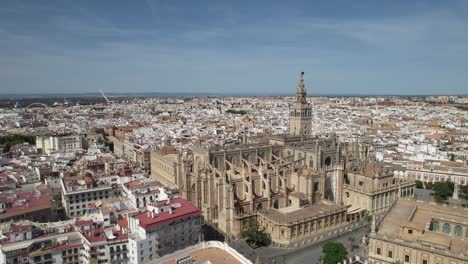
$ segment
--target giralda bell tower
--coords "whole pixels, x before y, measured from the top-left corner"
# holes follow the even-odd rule
[[[289,133],[293,135],[310,135],[312,127],[312,107],[307,101],[307,93],[305,88],[303,76],[304,76],[304,72],[301,72],[301,75],[298,87],[297,88],[295,101],[290,109]]]

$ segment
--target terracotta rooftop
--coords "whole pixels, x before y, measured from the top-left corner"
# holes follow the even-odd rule
[[[148,212],[144,212],[140,214],[133,216],[140,221],[140,226],[146,229],[155,226],[171,222],[180,219],[186,218],[192,216],[201,215],[202,211],[198,208],[186,200],[182,198],[175,198],[171,200],[171,204],[179,203],[181,206],[177,208],[172,208],[172,213],[166,212],[155,214],[154,213],[154,217],[148,216]]]
[[[0,215],[0,219],[8,219],[14,217],[18,215],[27,214],[44,210],[51,208],[51,204],[49,195],[45,194],[40,194],[40,192],[34,191],[25,191],[27,192],[3,193],[0,196],[0,203],[4,203],[8,205],[7,206]]]
[[[214,248],[207,248],[196,251],[190,254],[194,260],[198,263],[207,263],[207,261],[209,261],[208,263],[218,264],[218,263],[241,264],[243,264],[235,258],[229,253],[221,249],[212,247]],[[176,260],[175,259],[164,263],[167,264],[175,264]]]

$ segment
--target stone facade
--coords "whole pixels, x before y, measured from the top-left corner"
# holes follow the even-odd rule
[[[364,209],[371,213],[377,213],[382,212],[389,208],[399,197],[414,197],[415,183],[414,179],[404,177],[400,178],[394,176],[393,171],[389,167],[385,167],[375,161],[367,160],[358,166],[353,166],[345,173],[344,192],[344,196],[343,200],[346,205],[351,205],[350,210]]]
[[[296,93],[296,99],[292,106],[290,110],[290,119],[289,130],[290,134],[295,135],[309,135],[312,130],[312,107],[307,101],[307,96],[303,76],[304,73],[301,73],[301,77]]]
[[[205,220],[209,223],[214,224],[229,236],[239,236],[244,224],[254,217],[264,226],[272,232],[273,244],[287,246],[298,241],[309,241],[314,237],[331,230],[344,230],[344,226],[357,220],[365,214],[368,207],[352,212],[347,211],[349,206],[343,199],[343,190],[346,171],[350,169],[350,164],[361,164],[354,161],[360,160],[353,151],[351,144],[341,144],[334,133],[321,137],[312,137],[310,132],[312,115],[310,106],[307,102],[304,81],[301,75],[296,101],[290,116],[290,134],[259,137],[244,139],[243,144],[239,145],[206,147],[198,144],[174,157],[174,162],[167,162],[167,158],[156,154],[152,160],[152,175],[158,180],[167,184],[175,184],[183,197],[202,209]]]
[[[468,251],[467,247],[468,231],[468,210],[463,208],[454,208],[411,200],[399,199],[391,208],[379,224],[373,223],[372,231],[370,236],[369,253],[369,257],[370,263],[383,264],[395,263],[398,259],[401,263],[444,264],[455,264],[468,263]]]

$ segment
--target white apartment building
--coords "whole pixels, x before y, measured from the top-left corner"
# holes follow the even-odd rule
[[[164,255],[197,243],[199,239],[200,230],[203,222],[202,211],[186,200],[182,198],[175,198],[171,200],[164,200],[155,202],[147,206],[147,211],[133,216],[129,218],[129,228],[130,232],[129,237],[129,260],[133,263],[154,263],[156,259]]]
[[[122,186],[125,193],[130,199],[132,201],[132,205],[136,208],[143,208],[147,206],[147,205],[156,201],[169,199],[163,187],[158,183],[160,182],[150,179],[144,180],[135,180],[127,183]]]
[[[81,150],[83,146],[83,141],[81,136],[76,134],[70,134],[66,135],[42,136],[36,137],[36,145],[37,149],[42,149],[42,152],[48,155],[55,152],[61,152],[74,151]]]
[[[104,199],[111,197],[119,196],[121,194],[120,177],[118,176],[112,176],[102,177],[95,179],[88,176],[81,177],[66,177],[61,180],[62,194],[62,203],[67,216],[72,217],[83,215],[88,211],[89,205],[94,204],[98,201]]]

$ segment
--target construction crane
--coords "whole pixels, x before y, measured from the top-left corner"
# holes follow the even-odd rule
[[[100,88],[99,90],[100,92],[108,104],[111,103],[113,102],[111,101],[109,101],[107,97],[106,97],[104,93]]]

